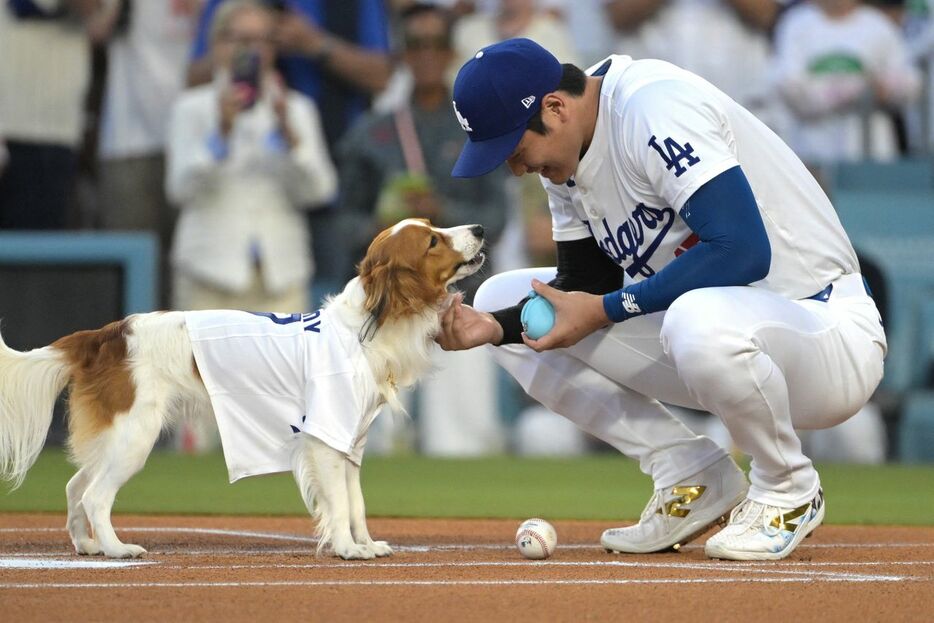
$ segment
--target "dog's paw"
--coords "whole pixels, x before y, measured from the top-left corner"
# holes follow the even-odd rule
[[[148,552],[140,546],[132,544],[122,544],[118,547],[104,550],[104,554],[108,557],[113,558],[138,558]]]
[[[385,557],[393,555],[393,550],[386,541],[372,541],[369,545],[372,550],[377,557]]]
[[[346,546],[334,548],[334,553],[341,558],[345,560],[367,560],[375,558],[377,554],[368,545],[351,544]]]
[[[75,550],[78,555],[87,555],[92,556],[101,554],[102,550],[97,541],[88,537],[81,538],[74,542]]]

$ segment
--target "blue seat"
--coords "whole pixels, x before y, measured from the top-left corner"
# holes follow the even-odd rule
[[[934,385],[934,296],[923,301],[920,306],[918,317],[919,331],[918,329],[917,350],[915,360],[915,370],[914,381],[916,386],[929,385]]]
[[[0,264],[27,265],[75,265],[116,264],[122,267],[124,273],[123,296],[123,314],[151,311],[156,308],[156,294],[159,288],[159,276],[158,271],[159,253],[158,240],[153,232],[127,232],[67,231],[57,232],[35,231],[2,231],[0,235]]]
[[[889,347],[882,387],[893,392],[902,393],[919,386],[923,381],[923,373],[919,371],[918,350],[921,310],[923,305],[934,299],[934,235],[922,236],[866,236],[853,242],[858,251],[877,266],[885,279],[887,295],[886,333]]]
[[[898,440],[898,451],[900,460],[907,462],[919,462],[934,463],[934,391],[921,391],[911,393],[906,400],[899,425]]]
[[[934,236],[934,189],[920,190],[891,190],[861,189],[835,192],[832,201],[841,222],[854,243],[866,236]]]
[[[923,189],[934,190],[934,162],[929,158],[908,158],[892,162],[863,161],[854,163],[841,163],[832,168],[829,174],[831,186],[834,190],[894,190]]]

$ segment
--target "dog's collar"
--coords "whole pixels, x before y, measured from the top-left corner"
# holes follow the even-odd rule
[[[378,329],[377,317],[375,313],[371,313],[371,314],[364,323],[359,333],[358,337],[360,344],[373,339]]]

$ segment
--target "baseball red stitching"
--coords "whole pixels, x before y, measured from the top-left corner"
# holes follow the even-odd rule
[[[521,536],[528,534],[534,538],[538,541],[546,557],[550,555],[548,548],[547,543],[541,535],[534,531],[528,528],[526,528],[517,536],[516,541],[518,547]]]

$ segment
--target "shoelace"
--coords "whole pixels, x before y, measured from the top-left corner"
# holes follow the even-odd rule
[[[652,518],[655,513],[660,509],[662,510],[662,515],[665,516],[663,505],[665,504],[661,494],[663,490],[655,490],[652,497],[644,509],[640,517],[640,523],[645,522]]]
[[[766,513],[764,512],[767,507],[763,504],[754,501],[747,498],[742,504],[731,511],[729,523],[731,525],[737,524],[742,526],[744,530],[749,529],[757,518],[761,517],[765,525],[766,521]]]
[[[729,524],[742,526],[743,532],[752,528],[757,519],[761,519],[762,527],[765,532],[770,532],[773,516],[777,517],[779,526],[783,529],[787,530],[784,520],[785,512],[782,508],[778,507],[770,506],[747,499],[739,506],[733,509],[730,516]],[[773,513],[768,512],[771,509]]]

